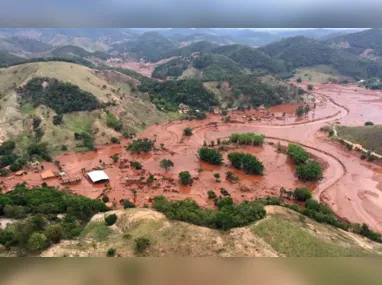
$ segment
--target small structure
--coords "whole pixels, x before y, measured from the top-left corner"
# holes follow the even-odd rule
[[[188,105],[181,103],[180,103],[178,107],[178,111],[181,113],[188,113],[190,109]]]
[[[44,180],[51,178],[57,177],[56,176],[51,170],[47,170],[41,173],[41,178]]]
[[[92,171],[87,174],[90,180],[94,183],[98,183],[108,181],[110,180],[106,173],[102,170],[96,170]]]
[[[140,182],[141,181],[141,177],[126,177],[126,179],[125,180],[127,185],[136,184]]]
[[[70,178],[66,177],[67,178],[62,178],[61,184],[72,184],[78,182],[82,180],[82,179],[79,175],[79,177]]]
[[[19,171],[18,171],[14,174],[17,176],[21,176],[27,173],[26,172],[25,170],[21,170]]]

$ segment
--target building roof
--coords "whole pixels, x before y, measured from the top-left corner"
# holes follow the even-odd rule
[[[107,180],[109,180],[109,178],[106,173],[102,170],[95,170],[88,173],[89,178],[91,179],[93,183],[102,181]]]
[[[42,179],[46,179],[55,177],[55,175],[51,170],[47,170],[41,173],[41,177]]]

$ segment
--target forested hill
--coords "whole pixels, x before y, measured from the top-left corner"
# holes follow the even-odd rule
[[[301,36],[284,39],[260,48],[259,50],[274,58],[277,58],[284,61],[285,65],[289,70],[300,67],[306,67],[320,65],[330,65],[343,75],[362,78],[375,77],[382,77],[382,65],[376,62],[362,58],[339,49],[330,46],[322,42],[321,42]]]
[[[210,52],[215,48],[219,47],[219,45],[211,43],[212,42],[206,41],[199,41],[180,48],[177,48],[163,55],[163,58],[168,58],[172,57],[177,56],[187,57],[196,52]]]
[[[363,54],[366,50],[371,49],[375,56],[382,56],[382,29],[376,28],[374,29],[370,29],[360,32],[343,35],[336,37],[328,39],[326,43],[334,45],[345,50],[350,53],[354,54],[359,55]]]
[[[94,52],[90,52],[80,47],[72,45],[68,45],[64,46],[58,47],[53,50],[52,51],[52,55],[59,57],[72,57],[74,56],[86,58],[91,57],[97,57],[105,60],[110,57],[109,55],[103,52],[98,52],[100,51]]]
[[[0,68],[3,67],[5,67],[19,63],[23,61],[23,58],[16,56],[7,52],[0,51]]]

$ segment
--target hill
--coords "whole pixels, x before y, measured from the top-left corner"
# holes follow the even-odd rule
[[[149,125],[166,121],[166,115],[156,110],[154,105],[138,91],[134,91],[140,83],[132,77],[113,71],[97,71],[90,68],[72,63],[60,62],[37,62],[14,66],[1,70],[0,83],[0,122],[1,126],[0,135],[0,140],[14,139],[20,151],[25,151],[28,145],[36,139],[35,130],[33,126],[34,117],[38,117],[41,121],[39,127],[43,134],[39,141],[48,143],[50,152],[56,153],[61,151],[61,146],[65,145],[70,149],[84,150],[77,147],[78,141],[74,140],[74,132],[80,133],[85,132],[90,134],[95,143],[108,143],[112,137],[122,137],[123,132],[134,133]],[[62,123],[55,125],[52,118],[57,114],[55,110],[61,112],[62,104],[56,105],[57,101],[48,101],[50,95],[57,94],[69,86],[70,95],[79,94],[96,98],[95,105],[86,111],[80,111],[75,105],[69,108],[62,118]],[[48,78],[47,81],[58,82],[58,86],[62,86],[46,97],[37,96],[31,97],[37,100],[21,100],[21,94],[16,94],[16,87],[25,86],[41,77]],[[122,121],[122,129],[119,133],[111,127],[107,126],[107,120],[113,115],[117,121]],[[101,109],[91,110],[98,106],[97,102],[101,102],[109,113]],[[43,89],[41,85],[37,85],[37,91]],[[60,96],[61,100],[68,94],[64,96]]]
[[[215,256],[229,257],[238,256],[266,257],[285,256],[289,257],[364,256],[378,254],[380,245],[365,239],[355,234],[343,231],[330,226],[318,223],[293,211],[276,206],[266,206],[267,218],[245,227],[234,228],[228,231],[221,231],[207,228],[167,219],[164,215],[150,209],[135,209],[119,210],[95,215],[80,235],[79,240],[71,241],[62,241],[43,252],[41,256],[51,257],[74,256],[105,256],[109,248],[115,248],[117,256],[127,257],[136,256]],[[149,242],[149,246],[140,253],[136,252],[135,240],[139,237],[145,237]],[[104,226],[104,216],[114,213],[118,216],[116,224],[110,227]],[[75,246],[80,242],[81,246]]]
[[[20,57],[14,55],[8,52],[0,51],[0,68],[3,67],[5,67],[16,64],[23,61],[24,59]]]
[[[95,51],[97,52],[90,52],[80,47],[71,45],[66,45],[68,46],[63,46],[56,48],[55,49],[51,51],[52,55],[59,57],[68,57],[70,58],[74,56],[75,57],[83,58],[96,57],[105,60],[111,57],[107,54],[103,52]]]
[[[300,67],[306,67],[320,65],[330,65],[341,74],[349,76],[365,78],[382,76],[382,65],[372,61],[364,59],[355,55],[350,54],[344,51],[331,47],[324,43],[301,36],[297,37],[289,38],[276,42],[260,48],[258,49],[273,58],[277,58],[284,61],[288,69],[294,69]]]
[[[164,55],[176,48],[176,45],[172,41],[156,32],[147,32],[130,41],[118,44],[113,45],[113,51],[121,54],[126,53],[130,53],[138,59],[142,58],[146,61],[155,62],[163,58]]]
[[[336,129],[338,133],[338,136],[353,143],[357,144],[361,144],[364,148],[375,152],[382,155],[382,148],[381,144],[382,134],[382,126],[361,126],[357,127],[341,126],[337,126]]]
[[[342,35],[329,39],[325,42],[334,46],[347,51],[349,53],[373,59],[374,58],[382,56],[382,29],[376,28],[372,28],[374,29],[369,29],[355,33]]]

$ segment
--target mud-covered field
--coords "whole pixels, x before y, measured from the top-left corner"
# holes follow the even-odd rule
[[[67,186],[74,192],[94,199],[106,195],[119,207],[120,199],[129,199],[142,208],[145,204],[150,204],[153,197],[163,195],[173,200],[178,200],[190,197],[205,207],[213,207],[213,203],[207,199],[207,190],[214,190],[219,196],[221,188],[225,188],[236,202],[274,195],[279,195],[280,188],[293,189],[298,186],[306,186],[312,189],[314,196],[326,203],[341,217],[351,222],[364,222],[374,229],[382,232],[382,167],[360,160],[358,153],[349,151],[328,139],[326,134],[319,131],[320,127],[331,124],[352,125],[363,125],[365,121],[372,121],[376,124],[382,124],[382,93],[359,88],[353,85],[314,84],[315,110],[311,104],[311,111],[307,117],[298,118],[294,115],[297,105],[283,105],[264,110],[234,111],[230,113],[231,122],[225,123],[219,115],[210,114],[205,121],[175,121],[166,125],[158,125],[150,127],[137,136],[156,140],[157,151],[142,155],[131,155],[124,147],[132,140],[124,140],[119,144],[98,146],[98,152],[76,153],[71,152],[55,157],[68,177],[82,177],[82,181]],[[204,141],[208,142],[227,137],[234,132],[253,132],[267,135],[266,143],[261,147],[247,147],[228,145],[228,151],[223,152],[225,165],[213,166],[200,162],[196,154]],[[300,144],[324,165],[324,178],[318,183],[304,184],[296,178],[293,164],[285,154],[277,152],[274,144],[280,141],[284,147],[291,141]],[[230,167],[225,155],[232,150],[253,153],[263,162],[265,169],[263,176],[247,175]],[[7,192],[16,184],[25,181],[30,185],[39,185],[43,182],[64,189],[67,185],[60,185],[60,178],[53,178],[43,181],[39,174],[29,170],[27,175],[0,178]],[[86,179],[86,172],[101,166],[110,178],[110,184],[93,184]],[[178,173],[187,169],[195,179],[192,186],[181,186],[178,181]],[[142,183],[149,177],[150,172],[156,179],[150,184],[141,183],[129,185],[125,183],[126,177],[142,177]],[[166,173],[159,165],[160,161],[165,158],[174,161],[174,167]],[[234,184],[225,179],[225,173],[230,170],[239,178],[239,182]],[[53,163],[43,162],[44,171],[48,169],[58,172],[57,166]],[[136,170],[130,167],[130,161],[139,161],[143,166],[143,170]],[[190,138],[181,136],[185,127],[193,128],[193,134]],[[220,173],[220,182],[216,182],[213,173]],[[119,161],[115,163],[110,157],[119,154]],[[137,189],[134,197],[132,189]]]

